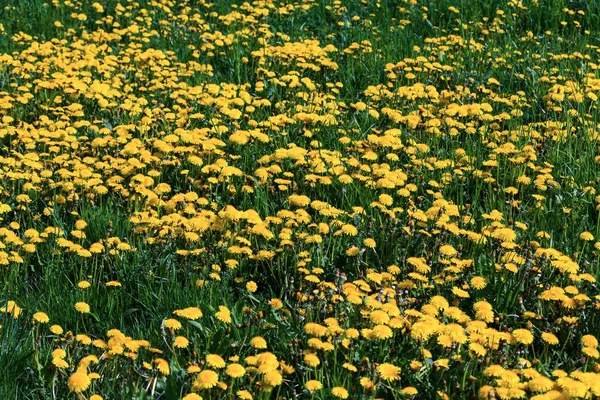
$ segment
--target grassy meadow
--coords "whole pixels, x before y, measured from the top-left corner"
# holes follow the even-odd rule
[[[0,14],[0,399],[537,399],[600,399],[600,218],[600,112],[600,3],[588,0],[294,0],[140,0],[2,0]]]

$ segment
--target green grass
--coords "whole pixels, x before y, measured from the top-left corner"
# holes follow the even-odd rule
[[[218,377],[229,387],[199,390],[204,399],[235,398],[238,390],[248,390],[257,398],[333,398],[331,388],[344,386],[353,398],[488,398],[488,391],[507,399],[505,382],[496,380],[487,368],[495,364],[520,375],[524,397],[537,394],[524,365],[557,382],[556,390],[576,390],[552,371],[596,373],[600,365],[580,348],[583,335],[595,335],[600,326],[595,279],[600,278],[597,241],[585,241],[580,234],[600,235],[598,208],[598,42],[599,5],[590,1],[337,1],[309,2],[99,1],[103,10],[85,1],[6,0],[0,10],[0,252],[0,304],[14,301],[23,313],[0,312],[0,398],[35,398],[180,398],[192,391],[196,374],[186,369],[195,364],[206,370],[205,355],[218,353],[228,364],[238,359],[248,372],[235,381],[221,371]],[[530,344],[506,339],[485,345],[488,354],[478,357],[468,346],[479,341],[466,319],[482,319],[498,335],[526,328],[536,339]],[[370,312],[386,302],[398,306],[400,321],[389,339],[369,339]],[[111,328],[153,345],[124,355],[76,340],[79,333],[108,342]],[[101,361],[88,369],[101,375],[83,394],[72,394],[68,382],[83,356],[96,354]],[[264,351],[276,355],[283,382],[261,391],[267,375],[252,370],[252,357]],[[342,331],[320,337],[333,348],[316,350],[307,323],[329,324],[334,317]],[[182,329],[171,333],[163,322],[185,307],[199,307],[204,317],[191,322],[181,317]],[[470,336],[444,347],[443,330],[455,322]],[[443,326],[421,341],[412,329],[420,319]],[[376,368],[386,362],[403,368],[399,380],[386,381]],[[454,309],[437,311],[433,322],[421,317],[436,300],[443,296]],[[291,193],[328,203],[335,213],[312,204],[292,205]],[[473,306],[484,300],[493,305],[492,318],[479,318]],[[68,367],[56,367],[51,351],[65,348]],[[550,288],[562,288],[565,298],[543,300]],[[220,305],[232,311],[230,324],[217,319]],[[428,271],[417,271],[408,259],[422,256]],[[314,378],[325,387],[311,394],[303,385]],[[49,315],[49,325],[31,322],[37,310]],[[267,339],[266,351],[249,345],[255,335]],[[560,344],[552,346],[542,339],[542,331],[556,334]],[[314,350],[321,364],[312,368],[303,359]],[[494,236],[504,227],[517,235],[509,241]],[[188,348],[173,348],[176,335],[189,339]],[[488,287],[479,291],[470,279],[484,276]],[[85,238],[73,233],[79,220],[86,221]],[[359,301],[351,301],[349,282],[361,290]],[[170,374],[157,370],[157,357],[169,364]],[[73,305],[88,302],[91,313],[79,313]],[[442,255],[445,244],[457,250],[451,257]],[[348,224],[357,228],[356,236],[341,232]],[[227,207],[255,213],[229,215]],[[60,335],[48,330],[54,323],[64,329]],[[588,399],[600,394],[588,383]],[[384,135],[398,128],[397,142]],[[254,293],[245,288],[251,280],[259,286]],[[373,391],[361,377],[375,381]],[[393,264],[400,271],[384,275]],[[249,136],[242,144],[235,133]],[[281,299],[282,308],[269,304]],[[376,240],[372,249],[364,239]],[[359,330],[355,339],[347,329]]]

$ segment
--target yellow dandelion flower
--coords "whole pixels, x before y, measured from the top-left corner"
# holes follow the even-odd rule
[[[370,238],[367,238],[363,240],[364,247],[365,246],[369,248],[375,248],[376,246],[376,242],[374,239]]]
[[[516,329],[511,332],[513,339],[514,343],[519,343],[527,345],[531,344],[533,342],[534,338],[533,334],[528,330],[526,329]]]
[[[250,346],[257,349],[265,349],[267,348],[267,344],[266,340],[262,337],[260,336],[256,336],[250,340]]]
[[[220,356],[216,354],[207,354],[205,358],[208,366],[212,368],[220,369],[225,367],[226,364],[224,359]]]
[[[390,195],[386,194],[381,194],[378,199],[380,203],[386,206],[391,206],[393,203],[393,199]]]
[[[49,322],[49,318],[47,314],[43,312],[36,312],[33,316],[33,321],[40,323],[47,323]]]
[[[241,364],[237,363],[233,363],[228,365],[225,371],[226,374],[232,378],[239,378],[245,375],[246,371],[246,370]]]
[[[60,335],[64,332],[62,327],[58,325],[52,325],[50,328],[51,333],[52,333],[56,335]]]
[[[354,226],[350,224],[345,224],[347,225],[343,225],[341,229],[342,233],[347,235],[350,236],[356,236],[358,233],[358,229]]]
[[[304,355],[304,360],[305,364],[311,367],[317,367],[319,364],[320,366],[320,360],[318,356],[316,354],[312,353],[309,353]]]
[[[334,397],[342,399],[346,399],[349,397],[349,393],[348,392],[345,388],[337,386],[339,387],[336,387],[332,388],[331,392]]]
[[[65,358],[66,356],[66,352],[64,349],[60,348],[53,350],[52,355],[55,358]]]
[[[163,324],[164,324],[165,327],[174,331],[181,329],[182,327],[181,323],[177,320],[172,318],[168,319],[166,319]]]
[[[69,363],[65,360],[62,358],[58,358],[56,357],[52,359],[52,364],[58,368],[67,368],[69,367]]]
[[[371,311],[370,317],[369,315],[371,321],[376,324],[387,324],[390,320],[389,316],[385,311],[381,310],[376,310],[372,312]]]
[[[377,366],[376,370],[380,374],[381,378],[387,381],[392,381],[401,379],[400,378],[399,374],[400,376],[401,368],[389,363],[384,363]]]
[[[90,311],[90,307],[87,303],[83,302],[77,302],[74,307],[76,311],[77,311],[81,313],[89,313]]]
[[[470,297],[469,293],[455,286],[452,289],[452,293],[458,297],[463,298],[468,298]]]
[[[254,293],[258,288],[257,284],[253,281],[250,281],[246,283],[246,288],[249,292]]]
[[[414,396],[418,394],[418,390],[416,388],[409,386],[407,387],[406,387],[401,390],[401,394],[405,395],[406,396]]]
[[[174,314],[181,317],[192,320],[196,320],[202,317],[202,313],[200,309],[196,307],[189,307],[184,309],[176,310],[172,313]]]
[[[372,330],[372,334],[374,338],[382,340],[384,339],[388,339],[392,337],[393,337],[393,332],[391,328],[389,326],[385,325],[376,325]]]
[[[175,347],[184,349],[188,347],[189,345],[189,341],[186,337],[182,336],[177,336],[174,340],[173,344],[174,346]]]
[[[565,376],[557,379],[557,383],[562,389],[563,393],[570,397],[579,398],[583,398],[587,396],[589,392],[588,385],[582,382],[580,382],[572,378]]]
[[[452,257],[456,255],[458,251],[452,246],[450,245],[444,245],[439,248],[439,251],[442,256],[448,257]]]
[[[485,288],[487,285],[486,279],[485,278],[480,276],[475,276],[477,277],[473,277],[470,282],[471,286],[477,290],[481,290]]]
[[[360,382],[361,386],[367,390],[371,390],[375,389],[375,383],[370,379],[366,377],[362,377],[359,382]]]
[[[347,249],[345,253],[346,253],[347,256],[352,257],[357,256],[360,252],[360,248],[355,246],[351,246],[351,247]]]
[[[584,347],[594,347],[594,348],[598,347],[598,341],[595,336],[594,336],[590,334],[586,334],[588,335],[584,335],[581,339],[581,342]]]
[[[345,363],[341,366],[344,368],[352,372],[357,372],[358,370],[354,365],[347,363]]]
[[[199,366],[195,364],[192,364],[187,368],[187,372],[190,374],[192,374],[200,372],[201,370]]]
[[[600,357],[600,354],[597,348],[595,347],[583,347],[582,349],[582,353],[591,358],[592,358],[596,359]]]
[[[91,379],[86,372],[78,370],[69,377],[68,382],[68,387],[71,392],[79,393],[84,391],[88,389],[91,383]]]
[[[231,323],[232,321],[230,310],[227,307],[223,306],[219,306],[219,310],[216,314],[215,312],[215,317],[220,321],[226,323]]]
[[[579,235],[579,238],[585,241],[590,241],[594,240],[594,238],[593,234],[587,231],[583,232]]]
[[[469,346],[469,350],[475,354],[479,357],[482,357],[486,355],[487,351],[485,348],[485,347],[478,343],[470,343]]]
[[[9,313],[7,314],[12,314],[12,315],[14,319],[18,319],[22,311],[22,310],[14,301],[10,300],[6,302],[6,306],[0,308],[0,312]]]
[[[527,386],[531,391],[536,392],[547,392],[551,390],[554,386],[554,382],[550,379],[544,376],[540,375],[535,377],[528,382]]]
[[[275,310],[278,310],[282,308],[283,307],[283,303],[280,299],[276,298],[274,298],[270,300],[269,303]]]
[[[92,339],[88,336],[84,334],[77,334],[75,337],[76,341],[84,345],[89,345],[92,343]]]
[[[320,381],[316,380],[308,380],[304,385],[305,388],[311,393],[322,389],[323,387],[322,383]]]
[[[279,371],[275,370],[272,370],[265,373],[263,379],[268,385],[272,386],[276,386],[281,385],[282,382],[283,384],[283,377]]]
[[[91,285],[91,283],[87,281],[80,281],[77,285],[78,287],[82,289],[86,289],[90,287]]]
[[[310,198],[304,195],[297,195],[293,194],[288,197],[288,203],[293,207],[305,207],[309,205],[310,203]]]
[[[182,400],[202,400],[202,397],[199,395],[195,393],[190,393],[183,397]]]
[[[253,398],[253,396],[246,390],[240,390],[236,392],[236,394],[240,399],[241,400],[252,400]]]
[[[167,376],[170,374],[170,369],[169,364],[166,360],[161,358],[153,359],[153,363],[156,365],[157,369],[162,375]]]
[[[218,382],[218,375],[215,371],[209,370],[202,370],[197,376],[194,385],[201,389],[208,389],[212,388],[216,386]]]

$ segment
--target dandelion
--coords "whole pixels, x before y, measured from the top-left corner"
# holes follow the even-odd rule
[[[587,231],[584,231],[586,232],[583,232],[579,235],[580,239],[581,239],[585,241],[590,241],[594,240],[594,238],[593,234]]]
[[[267,348],[267,344],[266,340],[263,337],[257,336],[250,340],[250,345],[255,348],[258,349],[265,349]]]
[[[342,399],[346,399],[349,397],[349,393],[348,392],[345,388],[337,386],[339,387],[336,387],[332,388],[331,392],[334,397]]]
[[[358,370],[354,365],[347,363],[345,363],[341,366],[344,368],[352,372],[357,372]]]
[[[393,337],[393,332],[391,328],[389,326],[385,325],[376,325],[372,330],[372,335],[377,339],[383,340],[384,339],[388,339],[392,337]]]
[[[344,225],[343,225],[341,229],[343,233],[349,236],[355,236],[358,234],[358,230],[355,226],[348,224]]]
[[[0,308],[0,312],[9,313],[7,314],[12,314],[12,315],[14,319],[18,319],[22,311],[22,310],[14,301],[10,300],[9,300],[4,307]]]
[[[76,311],[80,312],[81,313],[90,313],[90,307],[87,303],[83,302],[77,302],[74,307]]]
[[[176,331],[182,328],[182,326],[180,322],[178,320],[170,318],[171,319],[166,319],[163,323],[165,327],[172,330],[172,331]]]
[[[181,317],[192,320],[196,320],[202,317],[202,313],[200,309],[196,307],[189,307],[184,309],[176,310],[172,313],[174,314]]]
[[[532,391],[537,392],[547,392],[551,390],[554,386],[554,382],[550,379],[544,376],[540,375],[532,379],[527,383],[527,387]]]
[[[376,324],[387,324],[390,320],[389,316],[385,311],[381,310],[376,310],[372,312],[371,311],[370,317],[371,321]]]
[[[80,393],[88,389],[91,384],[91,379],[85,371],[80,371],[78,370],[69,377],[68,382],[68,387],[70,391],[76,393]]]
[[[309,353],[304,355],[304,363],[310,367],[316,367],[320,364],[320,360],[317,355],[313,353]]]
[[[196,374],[201,371],[200,367],[198,365],[194,364],[193,364],[189,366],[186,371],[189,373],[187,374]]]
[[[282,308],[283,307],[283,303],[280,299],[274,298],[270,300],[269,303],[275,310],[278,310]]]
[[[236,395],[242,400],[252,400],[253,398],[251,394],[246,390],[240,390],[236,392]]]
[[[226,363],[222,357],[216,354],[207,354],[205,360],[206,358],[207,365],[212,368],[220,369],[225,367]]]
[[[181,399],[184,400],[202,400],[202,397],[199,395],[195,393],[191,393],[186,395]]]
[[[353,246],[346,250],[346,255],[350,257],[352,257],[357,256],[360,252],[360,248],[355,246]]]
[[[585,347],[594,347],[594,348],[598,347],[598,341],[595,336],[591,335],[592,334],[588,334],[581,337],[581,344]]]
[[[470,297],[469,293],[455,286],[452,289],[452,293],[458,297],[461,298],[468,298]]]
[[[43,312],[36,312],[33,316],[33,320],[36,322],[44,324],[49,322],[49,318],[47,314]]]
[[[268,385],[272,386],[276,386],[280,385],[283,381],[283,376],[279,372],[275,370],[272,370],[265,373],[263,379]]]
[[[253,281],[250,281],[246,283],[246,288],[249,292],[253,293],[256,292],[257,288],[258,288],[257,284]]]
[[[376,247],[376,243],[374,239],[370,238],[367,238],[363,240],[363,242],[364,246],[370,248],[374,248]]]
[[[63,329],[61,326],[57,325],[52,325],[50,328],[51,333],[55,334],[56,335],[60,335],[63,333]]]
[[[52,362],[52,364],[58,368],[63,368],[61,369],[67,368],[69,367],[69,363],[67,361],[62,358],[60,358],[54,357],[51,362]]]
[[[323,387],[322,383],[320,381],[316,380],[308,380],[304,385],[305,388],[311,393],[322,389]]]
[[[173,344],[174,346],[175,347],[183,349],[187,348],[189,345],[189,340],[186,338],[182,336],[177,336],[174,340]]]
[[[170,374],[170,370],[169,363],[165,360],[161,358],[158,358],[153,360],[154,364],[156,364],[157,369],[162,375],[167,376]]]
[[[208,389],[212,388],[216,386],[219,378],[217,373],[211,370],[203,370],[198,374],[194,383],[194,387],[196,387],[199,389]]]
[[[367,390],[374,390],[375,388],[376,387],[374,382],[370,379],[366,377],[362,377],[359,382],[362,387]]]
[[[596,359],[600,357],[600,353],[596,347],[583,347],[582,349],[582,353],[591,358],[592,358]]]
[[[486,279],[485,278],[480,276],[475,276],[477,277],[473,277],[470,282],[472,287],[476,289],[476,290],[480,290],[484,289],[487,285]]]
[[[441,246],[439,250],[440,254],[447,257],[452,257],[456,255],[457,253],[457,251],[453,246],[449,245],[443,245],[445,246]]]
[[[530,331],[526,329],[516,329],[511,332],[511,333],[513,337],[513,340],[517,343],[528,345],[532,343],[534,338]]]
[[[226,374],[232,378],[239,378],[245,375],[246,371],[246,370],[241,364],[235,363],[233,363],[228,365],[225,371]]]
[[[479,357],[483,357],[486,355],[487,351],[485,348],[485,347],[478,343],[470,343],[469,346],[469,350]]]
[[[398,380],[400,379],[399,375],[401,370],[400,368],[392,364],[384,363],[377,366],[377,371],[380,375],[383,380],[390,381]]]
[[[288,197],[288,202],[290,206],[297,207],[305,207],[309,205],[310,203],[310,198],[304,195],[292,195]]]
[[[89,345],[92,343],[92,339],[88,336],[84,334],[79,334],[75,336],[76,341],[84,345]]]
[[[216,318],[220,321],[226,323],[231,323],[232,321],[231,314],[228,308],[224,306],[219,306],[219,310],[215,315]]]

